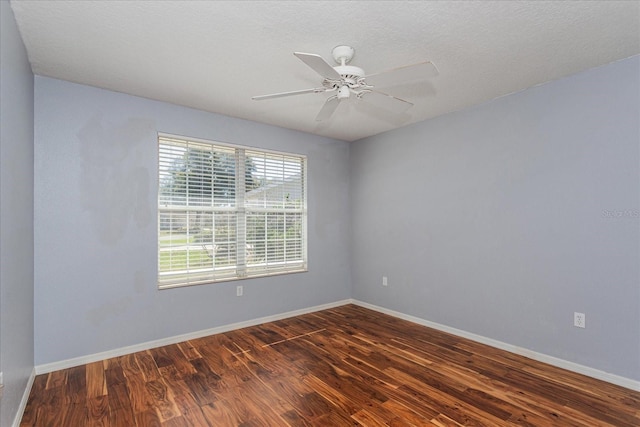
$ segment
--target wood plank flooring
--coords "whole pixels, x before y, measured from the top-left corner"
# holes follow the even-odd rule
[[[323,426],[586,426],[640,426],[640,393],[606,383],[353,305],[346,306],[189,341],[37,376],[22,421],[21,426]]]

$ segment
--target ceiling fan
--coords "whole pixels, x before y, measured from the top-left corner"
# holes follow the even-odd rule
[[[344,45],[339,45],[332,49],[332,55],[338,66],[332,66],[319,55],[307,53],[295,52],[293,54],[319,74],[323,79],[320,87],[271,94],[251,97],[255,100],[263,100],[302,94],[315,93],[334,92],[336,93],[328,98],[316,117],[316,121],[321,121],[329,119],[335,111],[341,101],[354,97],[368,101],[397,114],[401,114],[413,105],[411,102],[398,98],[375,89],[375,87],[432,77],[438,75],[438,71],[434,64],[427,61],[395,68],[374,74],[366,75],[363,69],[349,64],[355,53],[355,48]]]

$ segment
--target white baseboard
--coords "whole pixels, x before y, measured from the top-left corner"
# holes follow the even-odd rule
[[[31,373],[26,386],[15,417],[13,422],[12,427],[19,427],[20,423],[21,423],[23,414],[27,404],[30,394],[36,375],[36,369],[34,368]]]
[[[640,391],[640,381],[638,381],[606,372],[551,356],[509,344],[479,335],[454,328],[385,308],[356,300],[351,300],[353,304],[357,305],[415,323],[481,343],[535,360],[542,362],[564,369],[630,389],[636,391]]]
[[[354,304],[395,317],[468,339],[532,359],[633,390],[640,391],[640,381],[634,380],[530,350],[472,333],[378,306],[354,299],[346,299],[340,301],[245,321],[185,334],[116,349],[94,354],[36,366],[34,370],[35,374],[41,374],[69,368],[149,349],[172,344],[238,329],[332,308],[348,304]],[[30,382],[23,404],[25,405],[34,378],[30,378]]]
[[[34,368],[37,375],[42,374],[104,360],[154,348],[221,333],[283,319],[332,308],[348,304],[354,302],[350,299],[335,302],[264,317],[217,327],[180,335],[147,342],[84,356],[46,364],[38,365]]]

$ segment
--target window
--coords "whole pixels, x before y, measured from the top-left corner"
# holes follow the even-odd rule
[[[306,157],[298,155],[263,151],[255,149],[159,135],[158,244],[159,288],[166,288],[294,272],[307,271],[306,229]]]

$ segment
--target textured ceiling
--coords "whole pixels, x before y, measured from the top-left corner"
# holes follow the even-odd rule
[[[482,1],[472,2],[390,1],[261,1],[10,1],[35,74],[52,77],[237,117],[350,141],[457,110],[577,72],[640,53],[640,1]],[[435,63],[441,75],[421,82],[406,82],[384,88],[385,92],[416,104],[400,117],[364,102],[344,101],[329,122],[314,121],[328,94],[310,94],[253,102],[251,96],[320,86],[320,76],[293,55],[294,51],[319,54],[334,66],[330,50],[338,44],[349,44],[357,49],[352,63],[370,74],[403,65],[429,60]]]

